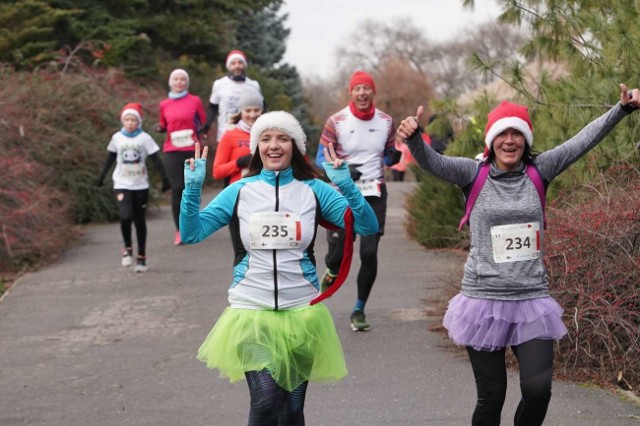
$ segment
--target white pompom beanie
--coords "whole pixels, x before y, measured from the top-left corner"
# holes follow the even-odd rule
[[[260,136],[265,130],[276,130],[284,132],[294,140],[298,148],[303,155],[306,153],[306,136],[302,127],[298,120],[291,114],[285,111],[273,111],[260,115],[251,128],[250,137],[250,152],[255,155]]]

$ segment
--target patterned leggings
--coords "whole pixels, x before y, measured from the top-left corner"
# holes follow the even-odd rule
[[[303,410],[308,382],[304,382],[291,392],[279,387],[267,370],[262,371],[250,371],[245,373],[250,392],[250,408],[248,426],[280,426],[278,425],[303,426],[305,423]]]

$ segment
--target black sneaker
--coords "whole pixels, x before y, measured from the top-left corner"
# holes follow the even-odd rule
[[[320,289],[321,293],[325,292],[328,288],[332,286],[335,281],[337,274],[333,274],[330,269],[327,269],[320,282]]]
[[[366,319],[364,312],[360,310],[354,310],[352,313],[350,318],[351,322],[351,326],[352,330],[357,332],[360,331],[368,331],[370,328],[370,326]]]

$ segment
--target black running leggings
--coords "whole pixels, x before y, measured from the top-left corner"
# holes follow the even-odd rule
[[[553,340],[547,340],[535,339],[511,348],[519,362],[521,398],[514,417],[514,426],[537,426],[542,425],[546,414],[551,395],[553,352]],[[505,349],[494,351],[477,351],[470,347],[467,347],[475,378],[477,390],[477,404],[472,419],[472,426],[493,426],[500,425],[501,412],[505,400],[507,384],[507,378],[505,360]]]
[[[250,395],[250,408],[248,426],[301,426],[305,424],[303,410],[308,382],[304,382],[291,392],[285,390],[278,385],[267,370],[261,371],[253,371],[245,372],[246,379],[249,387]]]
[[[357,277],[358,299],[366,302],[368,299],[377,276],[378,262],[378,247],[381,237],[384,233],[384,229],[386,218],[387,196],[386,185],[382,184],[382,197],[366,197],[367,202],[371,205],[378,220],[379,226],[379,233],[368,236],[360,236],[360,253],[361,265]],[[343,230],[336,231],[327,231],[328,252],[325,257],[326,266],[334,273],[338,273],[343,256],[345,235]]]
[[[367,301],[377,276],[378,258],[378,245],[382,234],[378,233],[370,236],[360,236],[360,254],[361,264],[357,278],[357,295],[359,300]],[[345,239],[344,231],[339,230],[337,231],[327,231],[328,251],[325,260],[328,268],[334,273],[338,272],[343,257],[344,237]]]
[[[146,239],[147,233],[145,216],[148,197],[148,190],[126,190],[116,189],[115,192],[119,208],[120,222],[121,231],[125,248],[132,248],[132,223],[135,225],[138,248],[138,255],[144,257],[146,254]]]
[[[176,230],[179,229],[180,206],[182,194],[185,186],[184,183],[184,165],[186,160],[195,156],[194,151],[173,151],[173,152],[164,152],[164,167],[171,184],[171,201],[172,213]]]

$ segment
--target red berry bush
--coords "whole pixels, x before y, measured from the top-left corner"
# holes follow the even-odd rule
[[[570,333],[557,345],[556,372],[579,379],[591,378],[604,384],[614,382],[623,388],[637,391],[640,387],[640,172],[636,166],[615,167],[590,185],[560,195],[547,210],[549,224],[545,244],[545,259],[551,284],[552,294],[565,309],[564,321]]]
[[[0,240],[0,274],[23,269],[39,262],[50,260],[62,250],[75,233],[69,213],[69,197],[49,184],[50,177],[40,165],[14,152],[4,152],[0,159]]]

